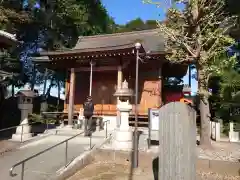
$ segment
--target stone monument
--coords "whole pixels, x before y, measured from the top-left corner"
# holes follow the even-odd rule
[[[119,127],[116,128],[113,145],[116,149],[131,149],[132,147],[132,141],[133,135],[132,130],[129,126],[129,116],[131,109],[132,111],[132,106],[129,102],[131,96],[133,96],[133,94],[132,90],[128,88],[128,84],[126,80],[122,83],[122,87],[119,89],[117,89],[114,95],[114,96],[118,97],[119,101],[119,102],[117,105],[117,109],[120,113],[120,123]]]
[[[12,135],[12,140],[17,141],[23,141],[27,140],[32,137],[31,128],[29,124],[28,117],[28,115],[32,113],[33,105],[33,99],[35,96],[35,92],[31,90],[28,86],[25,86],[25,88],[17,93],[18,99],[18,107],[21,111],[21,120],[20,124],[16,129],[16,133]]]
[[[196,180],[196,161],[197,157],[196,152],[196,112],[193,108],[189,106],[184,103],[178,102],[172,102],[165,105],[159,109],[159,148],[158,165],[154,168],[153,164],[153,170],[155,173],[155,179],[164,180]],[[156,173],[158,169],[158,174]]]

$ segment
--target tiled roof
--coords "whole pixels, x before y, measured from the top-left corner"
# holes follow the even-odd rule
[[[145,52],[158,52],[156,51],[163,52],[164,50],[164,40],[163,36],[161,36],[158,29],[154,29],[152,30],[148,30],[129,32],[110,34],[101,35],[89,36],[80,36],[76,45],[73,49],[74,50],[92,49],[107,48],[111,49],[111,47],[122,46],[128,44],[133,44],[133,47],[136,42],[140,42],[145,50]]]

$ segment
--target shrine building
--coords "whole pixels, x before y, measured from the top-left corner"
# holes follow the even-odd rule
[[[94,116],[105,118],[112,121],[116,121],[117,111],[116,107],[117,103],[117,98],[113,95],[118,87],[119,89],[125,79],[128,83],[128,85],[134,92],[135,86],[136,58],[136,49],[135,44],[140,42],[141,46],[139,52],[140,59],[139,64],[139,83],[138,114],[139,118],[144,118],[147,122],[149,108],[156,108],[165,103],[169,92],[169,87],[165,89],[163,81],[165,77],[183,77],[187,72],[188,64],[174,64],[170,62],[165,58],[164,37],[160,34],[157,28],[152,30],[147,30],[131,32],[79,37],[78,41],[73,49],[49,52],[41,52],[39,57],[34,60],[36,64],[41,65],[52,70],[68,72],[65,87],[65,94],[66,98],[64,106],[64,112],[68,113],[68,123],[72,125],[72,119],[73,115],[78,113],[88,95],[91,95],[95,105]],[[134,97],[132,97],[131,104],[133,104],[133,109],[130,115],[134,116],[135,109],[134,104]]]

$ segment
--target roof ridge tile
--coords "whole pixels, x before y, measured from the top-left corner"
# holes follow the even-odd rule
[[[94,38],[109,37],[126,36],[124,35],[141,34],[154,32],[158,32],[160,30],[158,29],[150,29],[148,30],[143,30],[135,31],[125,32],[117,33],[107,34],[103,34],[88,36],[80,36],[78,37],[79,41],[81,37],[81,40]]]

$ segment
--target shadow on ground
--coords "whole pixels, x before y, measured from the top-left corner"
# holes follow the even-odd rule
[[[158,176],[159,162],[159,157],[157,157],[153,159],[152,164],[152,168],[153,172],[154,180],[158,180]]]

